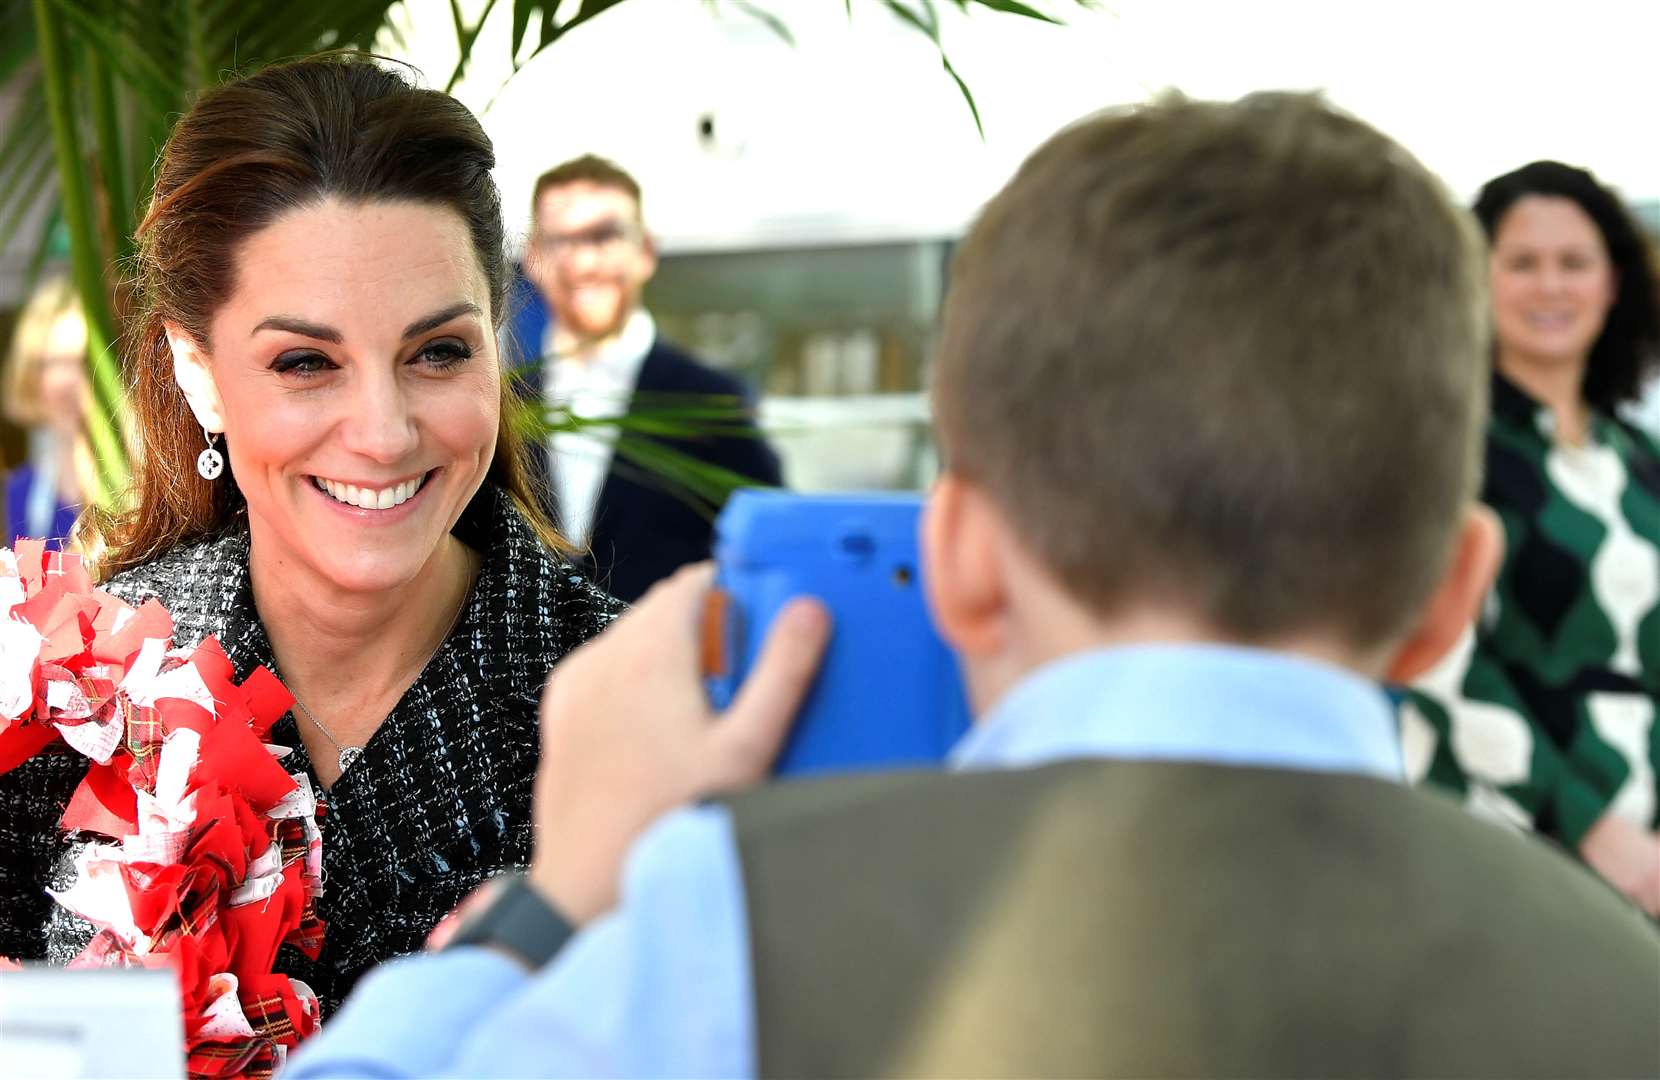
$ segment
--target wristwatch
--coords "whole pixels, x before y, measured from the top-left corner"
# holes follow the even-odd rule
[[[428,941],[429,948],[447,950],[463,946],[488,946],[506,952],[534,971],[549,962],[575,933],[574,928],[529,882],[524,874],[506,874],[488,881],[465,900],[434,930]]]

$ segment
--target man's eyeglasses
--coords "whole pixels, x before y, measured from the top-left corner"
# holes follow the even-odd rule
[[[622,221],[608,221],[596,224],[584,229],[567,233],[540,232],[535,236],[534,243],[539,252],[550,258],[561,258],[586,248],[601,254],[611,254],[638,243],[643,239],[643,232],[638,225]]]

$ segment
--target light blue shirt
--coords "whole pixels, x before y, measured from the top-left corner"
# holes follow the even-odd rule
[[[465,948],[390,962],[364,979],[343,1009],[303,1051],[282,1078],[448,1076],[530,1077],[603,1076],[753,1077],[757,1055],[745,896],[732,823],[724,806],[698,806],[670,814],[643,836],[629,855],[618,909],[581,931],[549,966],[532,974],[491,949]],[[951,769],[1025,768],[1076,757],[1182,761],[1360,774],[1400,782],[1403,770],[1393,713],[1379,688],[1342,669],[1278,653],[1207,645],[1128,647],[1077,654],[1046,666],[1017,685],[953,751]]]

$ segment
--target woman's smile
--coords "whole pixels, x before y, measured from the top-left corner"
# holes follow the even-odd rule
[[[344,508],[380,513],[401,508],[413,502],[425,491],[427,482],[440,471],[435,469],[410,478],[386,484],[352,483],[313,475],[308,479],[316,489]]]

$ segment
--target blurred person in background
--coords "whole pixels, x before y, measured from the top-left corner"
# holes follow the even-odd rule
[[[809,602],[785,611],[731,709],[712,716],[701,673],[698,616],[712,578],[707,567],[680,572],[552,674],[546,694],[533,871],[485,893],[446,948],[377,971],[293,1066],[292,1079],[413,1076],[1466,1077],[1655,1076],[1660,1069],[1660,938],[1642,916],[1558,852],[1475,819],[1449,798],[1405,785],[1394,715],[1376,679],[1419,673],[1460,638],[1500,559],[1497,522],[1476,500],[1487,374],[1479,235],[1439,182],[1394,142],[1307,95],[1260,94],[1229,104],[1173,100],[1091,116],[1047,141],[986,208],[955,255],[936,356],[933,400],[945,471],[930,493],[921,532],[929,612],[958,655],[977,719],[947,767],[775,783],[710,803],[705,795],[761,781],[811,677],[827,621]],[[638,722],[592,724],[607,711]]]
[[[19,537],[45,538],[49,550],[59,550],[70,534],[95,467],[85,432],[85,420],[90,402],[86,367],[87,333],[79,299],[67,275],[45,279],[35,290],[20,314],[0,383],[3,387],[5,416],[28,432],[28,458],[5,479],[5,520],[7,535],[0,539],[0,546],[11,546]]]
[[[288,750],[283,767],[327,793],[322,835],[324,941],[315,960],[285,944],[276,970],[310,985],[326,1018],[364,969],[417,947],[439,919],[482,879],[529,862],[539,693],[550,666],[613,619],[620,605],[583,580],[532,493],[496,345],[510,273],[490,139],[463,104],[348,54],[271,67],[202,94],[175,126],[158,160],[153,199],[137,235],[136,283],[141,310],[125,336],[138,447],[130,509],[86,516],[81,526],[107,590],[135,605],[154,595],[170,610],[181,647],[216,636],[242,680],[261,665],[277,673],[297,701],[268,737]],[[81,755],[41,753],[0,778],[0,956],[67,963],[93,933],[45,892],[70,883],[77,844],[58,825],[87,764]]]
[[[515,323],[514,336],[523,360],[523,392],[532,399],[585,418],[618,416],[637,409],[726,406],[734,412],[718,433],[652,438],[690,458],[755,485],[781,486],[780,462],[754,425],[748,390],[739,379],[706,366],[660,337],[640,295],[657,268],[656,246],[645,228],[639,183],[615,163],[588,154],[546,171],[536,182],[525,272],[546,306],[527,305]],[[620,599],[630,602],[682,565],[710,557],[713,538],[712,516],[720,507],[703,505],[671,480],[623,458],[614,426],[554,433],[542,454],[552,512],[568,539],[588,549],[586,564],[597,581]]]
[[[1504,565],[1482,614],[1455,654],[1417,685],[1402,713],[1409,763],[1416,777],[1459,793],[1479,811],[1534,829],[1572,851],[1651,915],[1660,914],[1660,804],[1657,800],[1660,738],[1654,715],[1660,695],[1660,448],[1640,429],[1618,418],[1617,409],[1639,397],[1660,356],[1660,305],[1653,251],[1616,195],[1584,169],[1540,160],[1486,183],[1473,207],[1489,240],[1488,271],[1494,338],[1491,407],[1482,498],[1503,520],[1506,544]]]

